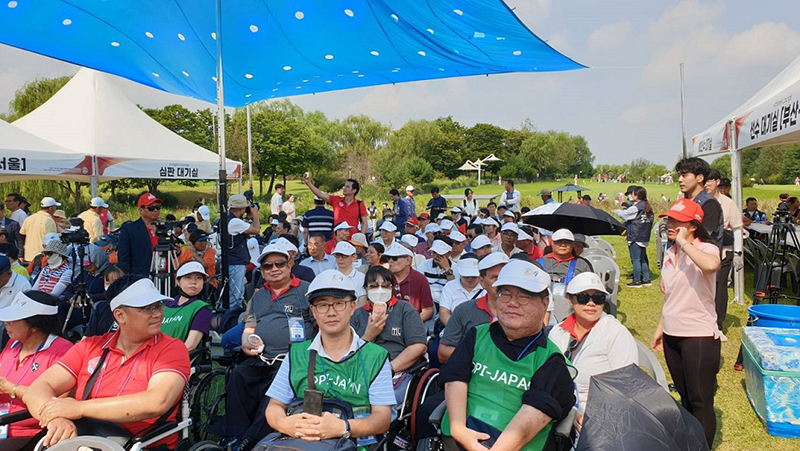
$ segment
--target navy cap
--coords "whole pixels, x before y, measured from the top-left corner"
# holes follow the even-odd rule
[[[11,264],[9,258],[4,255],[0,254],[0,274],[4,274],[10,271],[11,269]]]

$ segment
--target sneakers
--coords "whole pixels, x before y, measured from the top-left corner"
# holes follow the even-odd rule
[[[631,288],[641,288],[643,285],[640,283],[631,282],[626,284],[626,287]]]
[[[648,281],[649,282],[644,282],[640,285],[647,287],[653,286],[652,285],[652,283]]]

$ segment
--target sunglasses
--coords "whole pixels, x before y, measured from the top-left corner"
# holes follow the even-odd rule
[[[153,206],[147,206],[142,208],[144,208],[151,212],[154,211],[163,209],[161,205],[155,205]]]
[[[270,262],[266,262],[262,263],[261,268],[261,269],[266,270],[272,270],[273,268],[274,267],[278,269],[283,269],[287,266],[288,262],[287,260],[279,260],[281,261]]]
[[[581,293],[575,296],[577,303],[583,305],[587,305],[591,299],[596,305],[601,305],[605,303],[607,299],[607,295],[602,293],[591,294]]]
[[[568,349],[564,354],[564,355],[567,359],[571,359],[574,353],[580,345],[582,341],[572,337],[569,344]]]
[[[368,289],[375,289],[380,288],[391,289],[394,285],[390,282],[386,282],[379,284],[375,282],[371,283],[370,282],[367,286]]]
[[[406,256],[387,256],[387,258],[389,261],[393,261],[395,262]]]

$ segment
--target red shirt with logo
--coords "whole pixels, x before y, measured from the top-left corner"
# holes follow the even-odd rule
[[[361,224],[361,219],[367,217],[367,211],[364,202],[355,199],[348,205],[342,196],[330,195],[328,203],[332,206],[334,214],[334,224],[339,224],[346,221],[347,223],[356,228],[348,230],[351,238],[353,234],[358,232]]]

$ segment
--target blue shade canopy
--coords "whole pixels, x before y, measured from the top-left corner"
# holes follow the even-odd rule
[[[222,0],[222,31],[225,101],[227,106],[239,106],[265,99],[401,82],[485,74],[573,70],[585,67],[554,50],[522,24],[502,0]],[[127,78],[158,89],[211,102],[216,102],[216,27],[215,0],[4,0],[0,1],[0,41],[5,44]]]

